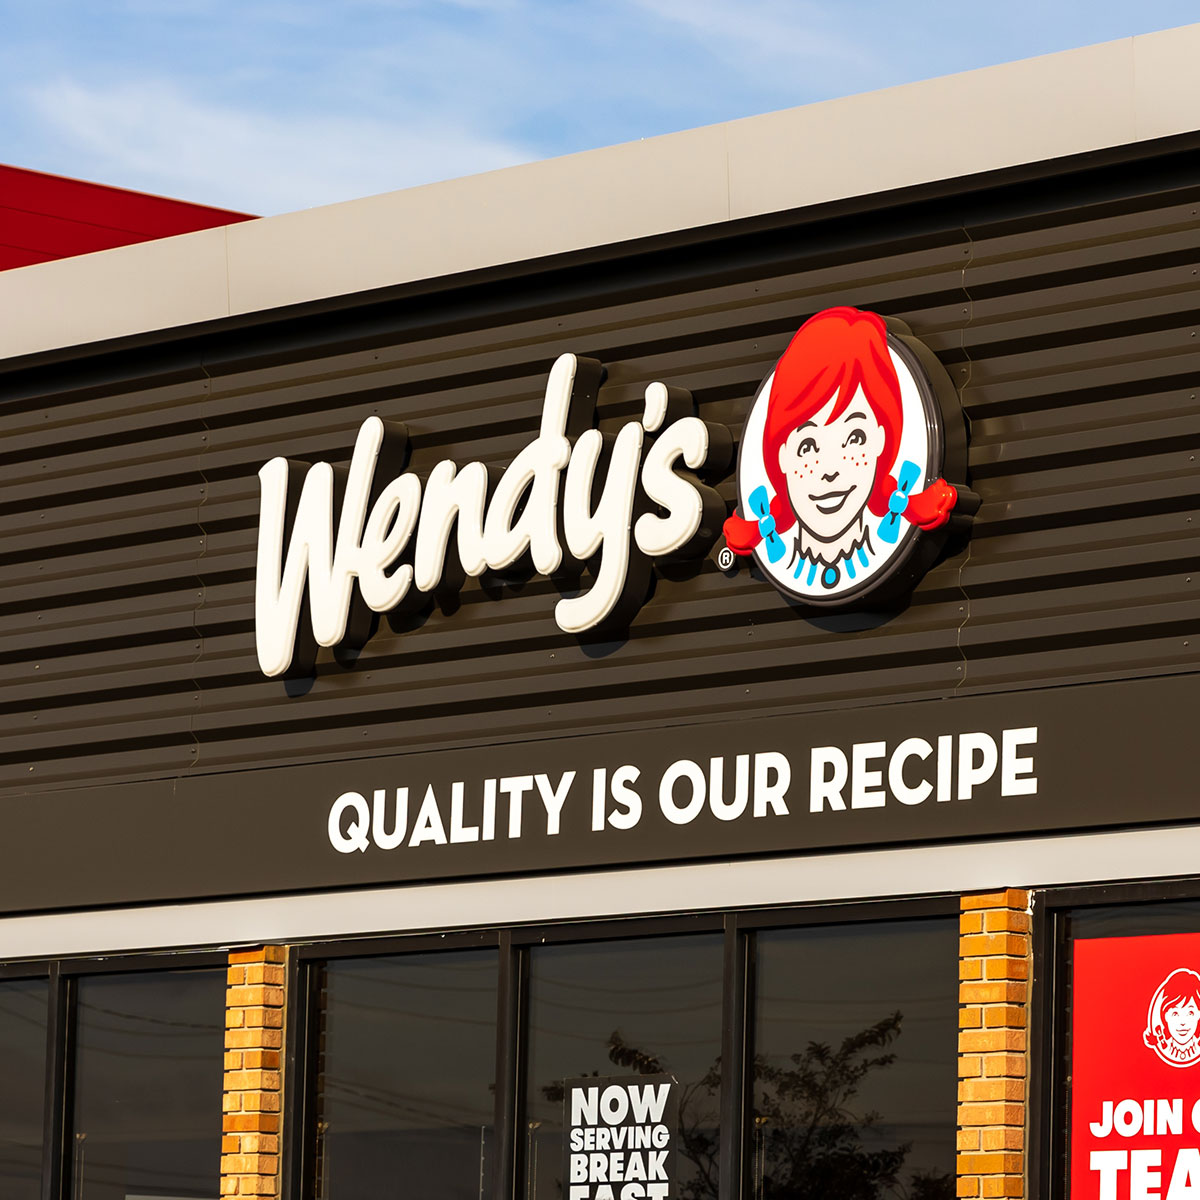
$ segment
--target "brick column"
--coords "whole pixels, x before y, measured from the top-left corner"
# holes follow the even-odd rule
[[[275,946],[230,952],[227,980],[221,1196],[280,1196],[279,1150],[282,1090],[282,1048],[286,993],[285,948]]]
[[[998,893],[964,895],[961,900],[960,932],[959,1061],[957,1192],[958,1197],[1024,1197],[1028,994],[1030,973],[1029,892],[1012,888]]]

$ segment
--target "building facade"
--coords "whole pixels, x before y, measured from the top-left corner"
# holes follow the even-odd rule
[[[14,270],[0,277],[4,858],[0,881],[0,1191],[13,1198],[484,1196],[554,1200],[1004,1196],[1185,1197],[1200,1193],[1200,836],[1193,750],[1196,686],[1200,104],[1190,83],[1199,26],[443,184]]]

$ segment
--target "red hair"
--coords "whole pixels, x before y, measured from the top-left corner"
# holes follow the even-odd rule
[[[779,462],[779,451],[792,431],[814,417],[832,398],[836,401],[827,420],[839,418],[860,388],[885,436],[867,506],[875,516],[883,517],[897,485],[892,473],[904,425],[899,381],[887,344],[886,324],[878,315],[848,307],[834,307],[815,314],[800,327],[777,364],[772,381],[763,436],[763,460],[772,495],[769,509],[780,534],[797,523],[787,492],[786,478]],[[955,489],[940,479],[922,493],[910,496],[904,518],[927,529],[944,523],[956,501]],[[727,544],[733,552],[748,556],[761,539],[758,522],[733,515],[723,525]]]

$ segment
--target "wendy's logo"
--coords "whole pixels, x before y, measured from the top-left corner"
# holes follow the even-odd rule
[[[896,322],[891,330],[878,315],[842,306],[817,313],[801,327],[757,393],[743,430],[737,475],[737,508],[724,524],[723,566],[750,554],[779,591],[809,604],[829,606],[849,604],[870,594],[873,601],[902,596],[934,562],[952,525],[967,525],[978,507],[978,498],[964,486],[967,437],[955,390],[933,353]]]
[[[1146,1046],[1154,1051],[1163,1062],[1175,1067],[1188,1067],[1200,1061],[1200,975],[1188,968],[1174,970],[1159,986],[1150,1002],[1143,1039]]]

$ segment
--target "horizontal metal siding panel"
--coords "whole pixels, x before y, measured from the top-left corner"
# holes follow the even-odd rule
[[[534,281],[510,295],[386,307],[359,323],[331,320],[282,337],[241,334],[104,364],[99,373],[49,367],[10,386],[0,405],[0,577],[0,786],[39,788],[551,736],[838,707],[1196,668],[1197,562],[1195,453],[1199,437],[1196,263],[1200,255],[1194,184],[1058,210],[1046,194],[1008,199],[992,211],[939,211],[781,236],[775,252],[717,253],[631,275]],[[555,582],[476,580],[416,616],[385,619],[352,668],[325,658],[309,687],[288,686],[258,674],[252,638],[258,468],[273,454],[346,463],[358,425],[373,412],[408,425],[417,475],[446,457],[506,464],[536,431],[547,369],[562,350],[599,357],[609,370],[597,412],[602,429],[637,415],[645,383],[656,378],[691,389],[703,417],[739,429],[757,385],[806,314],[842,302],[904,318],[951,370],[970,418],[973,483],[983,500],[973,537],[930,572],[902,613],[805,617],[747,569],[728,577],[711,562],[665,567],[624,640],[585,648],[554,626]]]
[[[1200,444],[1200,414],[1195,385],[1200,366],[1195,323],[1200,311],[1200,236],[1194,189],[1185,201],[1068,224],[1031,225],[1028,217],[970,230],[973,251],[963,279],[971,300],[971,319],[962,341],[968,358],[962,395],[971,422],[973,479],[983,502],[962,583],[969,600],[969,620],[962,630],[965,692],[1029,686],[1036,679],[1062,684],[1193,669],[1200,665],[1200,643],[1191,634],[1200,616],[1194,569],[1200,556],[1193,517],[1197,504],[1196,450]]]
[[[64,377],[40,378],[38,384],[6,382],[0,414],[0,462],[17,461],[84,447],[122,446],[158,436],[161,430],[172,426],[195,428],[198,423],[192,406],[207,391],[208,380],[198,363],[172,371],[169,382],[161,382],[145,363],[139,363],[139,377],[132,381],[126,373],[100,383],[89,380],[87,386],[71,386],[73,375],[64,371]]]

